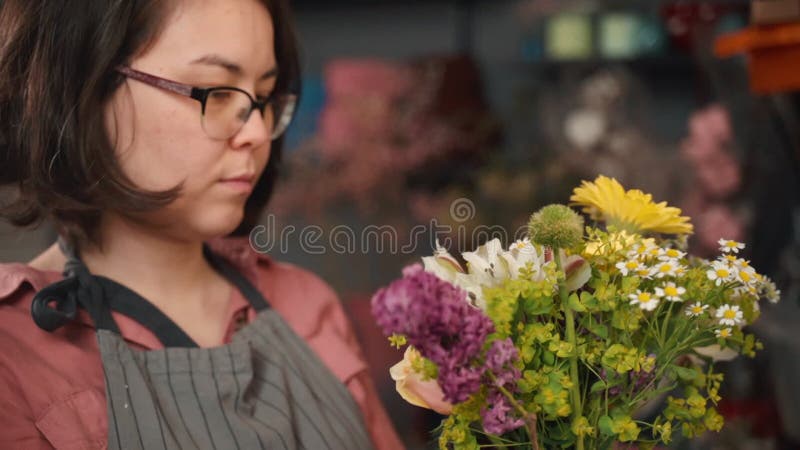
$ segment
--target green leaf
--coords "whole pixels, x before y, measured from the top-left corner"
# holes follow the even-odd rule
[[[582,304],[586,307],[590,309],[595,309],[599,307],[599,303],[595,297],[589,292],[583,291],[580,295],[580,300]]]
[[[577,294],[574,293],[569,296],[568,301],[568,305],[571,310],[578,312],[586,312],[587,310],[585,306],[581,303],[579,298]]]
[[[590,393],[594,393],[602,391],[606,389],[607,387],[607,383],[603,380],[599,380],[592,385],[590,389]]]
[[[613,430],[613,421],[611,417],[607,415],[605,415],[599,418],[598,424],[598,428],[603,436],[613,436],[616,434]]]
[[[697,371],[692,368],[687,368],[675,365],[671,367],[678,377],[685,381],[691,381],[696,378],[698,374]]]
[[[608,338],[608,326],[596,320],[590,315],[586,315],[581,318],[581,326],[597,336],[605,340]]]
[[[530,298],[523,298],[523,306],[524,312],[528,315],[539,315],[546,314],[550,313],[553,305],[552,299],[544,299],[538,298],[534,299]]]

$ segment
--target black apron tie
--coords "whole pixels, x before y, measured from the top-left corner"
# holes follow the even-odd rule
[[[61,250],[68,258],[64,268],[64,279],[44,288],[36,293],[32,302],[31,311],[33,319],[37,326],[49,332],[51,332],[76,319],[78,305],[87,310],[98,329],[105,329],[119,333],[119,329],[111,316],[110,309],[106,304],[103,288],[91,274],[74,250],[63,240],[59,238],[59,246]]]

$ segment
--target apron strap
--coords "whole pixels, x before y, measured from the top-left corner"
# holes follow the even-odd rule
[[[237,288],[256,311],[260,311],[270,308],[269,303],[255,286],[242,274],[225,260],[214,254],[208,246],[204,245],[204,254],[211,265],[216,270]]]
[[[152,332],[165,347],[197,347],[197,343],[165,314],[149,301],[131,289],[106,277],[92,275],[76,253],[60,239],[59,244],[68,259],[64,272],[65,278],[37,292],[32,303],[31,310],[34,321],[40,328],[51,332],[75,319],[78,305],[86,309],[93,321],[96,329],[104,329],[121,334],[111,312],[113,310],[133,319]],[[252,283],[225,260],[212,252],[208,247],[204,245],[204,255],[214,269],[234,285],[258,312],[269,308],[269,303]]]
[[[134,320],[152,332],[165,347],[197,347],[197,343],[166,315],[153,304],[131,289],[111,279],[100,276],[95,276],[95,282],[102,286],[107,295],[109,310],[116,311]]]

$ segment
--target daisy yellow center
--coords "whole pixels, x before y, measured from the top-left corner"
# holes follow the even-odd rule
[[[652,297],[650,293],[641,293],[638,298],[641,303],[647,303],[651,301],[652,299]]]
[[[730,262],[735,262],[737,258],[735,256],[731,255],[727,255],[726,254],[725,259]]]
[[[670,286],[668,286],[664,288],[664,291],[667,296],[669,296],[673,297],[678,295],[678,290],[676,287]]]
[[[735,319],[736,317],[736,312],[733,310],[729,310],[731,309],[727,310],[726,310],[723,315],[725,319]]]
[[[717,276],[721,278],[726,278],[728,277],[730,272],[726,269],[722,268],[721,269],[717,269],[716,272]]]
[[[700,305],[696,305],[691,308],[692,313],[696,314],[700,314],[703,310],[702,306]]]
[[[747,272],[743,272],[742,271],[741,276],[742,281],[747,282],[751,281],[751,277]]]
[[[628,261],[625,265],[626,269],[631,270],[633,270],[637,268],[638,267],[638,263],[634,261]]]
[[[723,329],[722,331],[721,329],[719,336],[722,337],[726,338],[730,336],[731,332],[727,329]]]
[[[736,248],[738,247],[738,243],[734,241],[727,241],[725,244],[726,247],[731,248]]]
[[[679,256],[679,252],[677,250],[673,249],[668,249],[665,253],[667,257],[675,258]]]
[[[670,265],[672,264],[664,264],[660,266],[659,271],[662,273],[667,273],[673,270],[673,267]]]
[[[648,275],[649,273],[649,271],[647,269],[644,269],[637,271],[637,273],[640,276],[644,277]]]

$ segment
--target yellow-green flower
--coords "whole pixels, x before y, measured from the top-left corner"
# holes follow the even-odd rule
[[[689,222],[689,218],[681,215],[681,210],[674,207],[667,206],[666,202],[656,203],[652,201],[652,196],[636,189],[626,191],[618,181],[601,175],[593,182],[583,181],[582,185],[574,190],[571,199],[572,203],[583,207],[583,211],[589,214],[596,220],[603,220],[622,229],[628,230],[632,232],[651,232],[680,235],[693,233],[693,227]]]
[[[640,429],[630,416],[626,416],[617,418],[613,422],[612,431],[617,434],[618,438],[621,442],[629,442],[634,441],[639,437]]]

